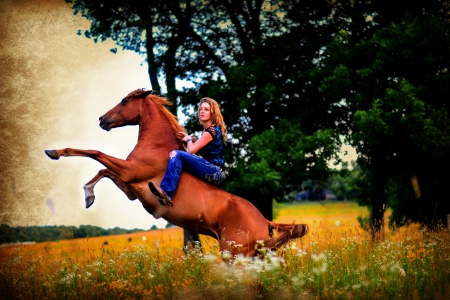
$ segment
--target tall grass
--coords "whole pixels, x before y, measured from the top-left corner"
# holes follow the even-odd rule
[[[357,226],[356,218],[361,211],[353,209],[353,219],[341,220],[345,213],[338,214],[354,204],[334,203],[323,207],[318,204],[300,205],[285,205],[281,208],[279,220],[288,214],[295,219],[310,218],[311,232],[303,239],[294,241],[287,247],[278,251],[261,253],[259,258],[229,257],[228,253],[219,253],[217,242],[208,238],[202,239],[203,249],[198,246],[193,250],[185,252],[181,248],[178,230],[174,239],[157,237],[159,242],[150,238],[130,246],[110,241],[107,246],[97,242],[96,249],[74,248],[51,253],[51,246],[59,247],[63,242],[44,245],[7,247],[0,248],[1,261],[0,274],[0,298],[9,299],[237,299],[447,299],[450,292],[450,240],[448,231],[438,229],[431,232],[412,225],[394,231],[386,228],[384,238],[373,242],[368,234]],[[294,216],[297,211],[311,211],[308,216]],[[311,214],[324,209],[330,213]],[[81,239],[81,244],[90,242]]]

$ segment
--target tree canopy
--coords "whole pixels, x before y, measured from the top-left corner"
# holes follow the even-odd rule
[[[448,161],[442,155],[444,149],[449,149],[448,110],[446,103],[449,76],[447,71],[450,64],[448,53],[450,48],[449,33],[448,5],[437,0],[419,6],[415,3],[407,5],[395,15],[384,15],[379,11],[358,15],[366,24],[340,31],[328,46],[325,52],[327,57],[323,62],[324,80],[319,89],[329,98],[342,100],[336,107],[348,111],[337,121],[342,125],[337,128],[359,152],[359,163],[369,171],[371,183],[371,198],[369,202],[373,209],[372,218],[373,225],[382,222],[389,182],[391,187],[393,182],[397,190],[403,190],[406,186],[410,187],[408,193],[402,195],[398,194],[391,206],[395,208],[393,218],[397,223],[406,218],[423,221],[427,219],[436,218],[443,220],[449,209],[445,196],[443,183],[447,180],[446,172]],[[411,178],[418,178],[423,193],[412,195]],[[401,209],[399,203],[409,201],[417,205],[414,214]]]
[[[45,226],[13,227],[4,224],[0,224],[0,243],[30,242],[32,241],[36,242],[55,241],[66,239],[80,238],[122,234],[140,232],[145,231],[141,229],[131,229],[129,230],[117,227],[109,229],[104,229],[97,226],[87,225],[82,225],[78,227],[74,226]]]

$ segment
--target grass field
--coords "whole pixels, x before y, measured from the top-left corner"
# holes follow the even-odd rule
[[[276,253],[268,252],[263,259],[234,258],[225,263],[214,239],[201,236],[203,248],[186,254],[182,249],[182,229],[174,228],[114,236],[109,236],[0,247],[0,299],[180,299],[314,299],[447,299],[450,294],[450,240],[448,230],[426,231],[414,224],[394,231],[385,227],[383,240],[372,241],[369,234],[360,228],[356,218],[368,214],[367,209],[352,202],[307,202],[300,204],[285,204],[278,207],[276,222],[285,223],[307,223],[311,229],[308,235],[291,243],[287,248]]]

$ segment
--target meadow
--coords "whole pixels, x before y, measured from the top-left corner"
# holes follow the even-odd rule
[[[440,228],[430,231],[413,224],[396,229],[385,227],[381,238],[373,240],[368,232],[361,229],[355,218],[369,214],[367,209],[352,202],[307,202],[299,204],[285,204],[277,205],[276,221],[287,223],[307,223],[311,230],[304,238],[293,241],[289,246],[276,252],[267,251],[258,258],[230,257],[227,252],[219,253],[216,240],[201,235],[201,246],[189,251],[182,247],[182,228],[173,228],[113,236],[67,240],[23,245],[0,246],[0,299],[216,299],[447,299],[450,294],[450,238],[448,229]]]

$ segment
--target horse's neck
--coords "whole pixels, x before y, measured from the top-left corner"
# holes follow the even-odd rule
[[[141,116],[139,124],[139,128],[138,145],[148,148],[166,148],[172,150],[178,148],[178,142],[169,120],[167,118],[158,106],[153,101],[147,100],[143,100],[141,107]]]

